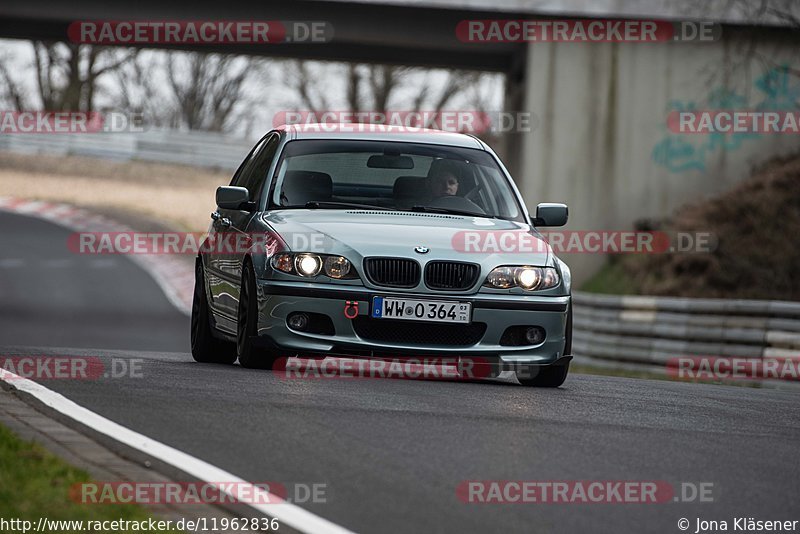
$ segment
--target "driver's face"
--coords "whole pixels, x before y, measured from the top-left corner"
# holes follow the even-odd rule
[[[437,180],[439,192],[442,196],[443,195],[453,196],[457,194],[459,186],[459,182],[457,177],[453,173],[446,172]]]

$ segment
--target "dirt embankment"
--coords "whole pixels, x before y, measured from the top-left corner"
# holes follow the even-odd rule
[[[210,220],[209,214],[215,209],[214,198],[216,187],[230,183],[231,174],[203,168],[135,161],[123,162],[72,156],[32,156],[0,152],[0,196],[12,196],[21,198],[68,203],[88,208],[93,211],[114,216],[122,221],[153,222],[160,226],[187,231],[206,231]],[[136,228],[148,230],[139,223]]]
[[[759,299],[800,300],[800,155],[790,158],[773,160],[753,173],[751,177],[720,196],[679,209],[672,218],[663,221],[640,223],[640,229],[692,232],[712,232],[718,240],[717,248],[711,253],[675,253],[646,256],[630,256],[618,258],[612,269],[620,276],[630,277],[630,290],[640,294],[697,297],[713,297]]]

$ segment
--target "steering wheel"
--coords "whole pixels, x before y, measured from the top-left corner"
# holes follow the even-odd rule
[[[474,201],[477,197],[478,194],[483,187],[483,184],[479,183],[475,185],[475,187],[466,194],[465,194],[463,198],[474,202]]]
[[[432,207],[438,207],[471,212],[478,214],[485,214],[486,212],[478,205],[465,197],[455,196],[442,196],[434,199],[428,204]]]

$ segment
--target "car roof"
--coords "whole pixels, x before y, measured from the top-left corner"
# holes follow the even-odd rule
[[[474,136],[465,134],[432,129],[374,124],[342,123],[307,123],[305,124],[282,125],[275,128],[276,131],[285,132],[292,140],[307,139],[326,139],[404,142],[442,145],[485,150],[484,144]]]

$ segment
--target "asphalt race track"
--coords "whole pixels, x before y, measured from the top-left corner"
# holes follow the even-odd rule
[[[299,504],[310,511],[356,532],[680,532],[678,520],[688,518],[693,532],[696,518],[732,521],[736,516],[779,521],[798,517],[800,410],[795,391],[574,375],[558,390],[524,388],[510,382],[460,383],[445,381],[375,379],[353,380],[289,380],[268,372],[194,363],[188,351],[189,319],[173,308],[150,277],[124,256],[81,257],[65,249],[69,231],[47,222],[17,215],[0,214],[0,354],[77,355],[141,360],[141,377],[92,380],[47,380],[42,383],[82,405],[129,428],[198,457],[252,482],[326,484],[326,502]],[[640,504],[578,503],[467,504],[457,499],[456,488],[464,480],[609,481],[667,481],[680,493],[680,483],[712,483],[711,502]]]
[[[58,347],[185,351],[187,346],[186,330],[190,321],[172,307],[160,289],[143,270],[121,255],[84,255],[72,253],[67,247],[67,238],[73,232],[40,219],[0,212],[0,296],[4,305],[0,310],[0,335],[3,345],[13,344]]]

